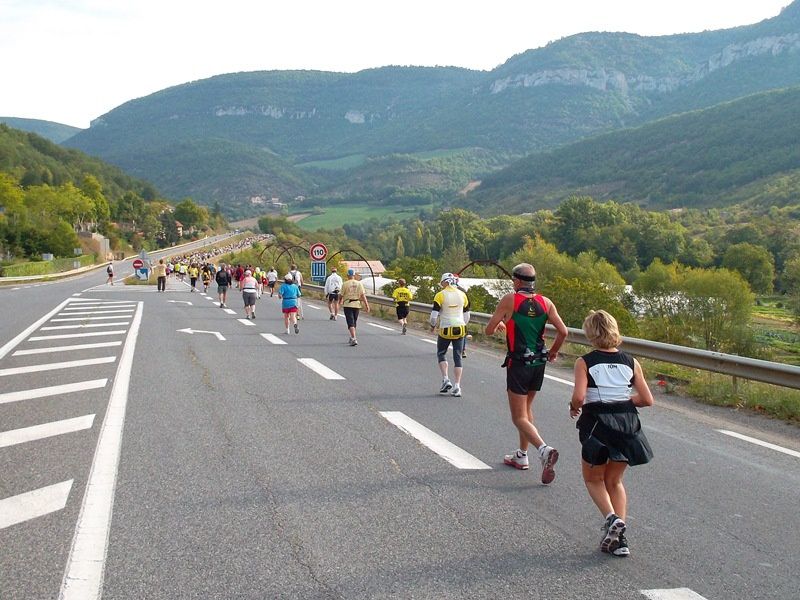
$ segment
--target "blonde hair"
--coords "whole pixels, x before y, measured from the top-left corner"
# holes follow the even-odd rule
[[[608,348],[615,348],[621,344],[622,340],[616,319],[610,314],[603,310],[596,311],[592,310],[583,322],[583,330],[591,344],[595,347],[603,349]]]

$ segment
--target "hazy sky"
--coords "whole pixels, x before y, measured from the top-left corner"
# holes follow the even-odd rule
[[[257,70],[309,69],[350,72],[388,65],[452,65],[488,71],[516,54],[559,38],[585,31],[626,31],[648,36],[726,28],[753,23],[775,16],[791,0],[401,0],[226,0],[211,2],[204,0],[0,0],[0,115],[44,119],[81,127],[126,101],[181,83],[224,73]]]

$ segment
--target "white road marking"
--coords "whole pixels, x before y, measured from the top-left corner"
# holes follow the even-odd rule
[[[88,349],[120,346],[123,341],[114,341],[110,342],[106,342],[82,344],[41,348],[22,350],[17,351],[12,354],[12,356],[19,356],[39,354],[45,354],[53,352],[61,352]]]
[[[430,344],[437,345],[437,341],[436,340],[432,340],[425,338],[420,338],[423,342],[430,343]]]
[[[93,424],[94,414],[84,416],[7,431],[0,433],[0,448],[37,440],[91,428]]]
[[[4,393],[0,394],[0,404],[8,403],[25,400],[52,396],[95,389],[102,388],[106,385],[108,379],[99,379],[67,384],[58,385]]]
[[[173,300],[169,300],[168,303],[182,303],[191,306],[193,305],[191,301],[185,301]]]
[[[133,313],[135,308],[123,309],[100,310],[88,311],[65,308],[63,312],[58,316],[72,316],[95,315],[103,315],[125,313]]]
[[[674,588],[672,589],[660,589],[640,590],[641,595],[642,594],[651,600],[706,600],[705,598],[688,588]]]
[[[401,412],[395,411],[381,411],[380,414],[399,429],[418,440],[422,444],[458,468],[468,470],[486,470],[492,468],[475,457]]]
[[[22,288],[18,287],[15,287],[10,290],[12,291],[16,291]]]
[[[74,297],[78,297],[81,296],[81,293],[74,293],[73,295]]]
[[[136,302],[128,300],[124,301],[113,301],[98,299],[93,299],[81,298],[79,299],[72,299],[72,303],[76,306],[86,307],[91,305],[104,306],[122,305],[129,306],[131,305],[136,306]]]
[[[125,318],[129,317],[126,315],[112,315],[110,316],[83,316],[64,318],[55,318],[50,321],[52,322],[57,322],[98,321]]]
[[[226,341],[226,339],[221,333],[216,331],[198,330],[194,330],[190,328],[183,328],[175,331],[180,332],[187,333],[191,335],[195,333],[204,333],[213,335],[220,341]]]
[[[312,304],[306,303],[304,303],[304,307],[307,307],[316,310],[321,310],[321,307],[316,306]]]
[[[70,299],[66,299],[55,308],[44,316],[42,317],[0,348],[0,360],[29,335],[61,310],[66,305],[70,302]]]
[[[131,323],[128,321],[123,322],[103,323],[88,324],[66,325],[42,327],[41,331],[60,330],[72,329],[87,328],[92,328],[116,326],[127,326]]]
[[[59,362],[0,369],[0,377],[14,375],[46,371],[63,369],[111,363],[116,361],[116,356],[105,357]]]
[[[224,308],[223,311],[228,314],[236,314],[236,311],[232,309],[226,308]]]
[[[301,363],[324,378],[330,380],[344,380],[345,378],[313,358],[298,358],[297,360]]]
[[[751,437],[728,430],[717,429],[716,431],[729,436],[754,444],[770,449],[795,457],[800,459],[800,452],[796,451]]]
[[[27,339],[29,341],[42,341],[60,339],[64,339],[88,337],[92,337],[125,334],[127,330],[112,330],[110,331],[92,332],[68,334],[62,334],[46,336],[33,336]]]
[[[99,599],[101,595],[112,513],[130,379],[136,343],[142,319],[143,303],[139,302],[130,331],[122,351],[109,402],[94,457],[59,596],[61,600],[80,600]]]
[[[0,500],[0,529],[57,511],[62,510],[66,504],[73,483],[73,479],[45,487]]]
[[[574,387],[574,382],[573,382],[563,379],[549,375],[545,374],[544,377],[551,380],[564,384],[569,386]]]
[[[272,334],[266,333],[259,334],[265,339],[271,343],[277,345],[286,345],[287,342],[276,336]]]
[[[251,320],[245,319],[237,319],[237,321],[247,326],[254,326],[255,324],[250,321]]]
[[[396,331],[396,330],[390,327],[368,322],[367,325],[377,328],[389,331]]]

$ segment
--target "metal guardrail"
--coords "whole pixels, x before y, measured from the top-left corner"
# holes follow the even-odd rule
[[[623,344],[626,351],[636,356],[689,367],[739,378],[767,383],[794,389],[800,389],[800,367],[734,355],[627,337],[623,337]],[[582,330],[577,328],[568,328],[567,342],[591,346]],[[371,303],[391,307],[395,306],[393,299],[385,296],[377,296],[368,294],[367,297]],[[486,325],[491,315],[472,311],[470,323]],[[423,303],[410,302],[410,311],[429,314],[432,306]],[[321,293],[325,288],[315,285],[304,285]],[[547,331],[552,338],[556,330],[551,325],[547,325]]]

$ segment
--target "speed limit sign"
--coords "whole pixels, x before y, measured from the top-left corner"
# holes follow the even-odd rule
[[[318,242],[311,245],[309,252],[311,259],[315,261],[321,261],[325,259],[327,255],[328,251],[327,247],[322,243]]]

